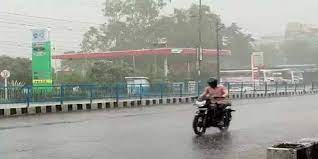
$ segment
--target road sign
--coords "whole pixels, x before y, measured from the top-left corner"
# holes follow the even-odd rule
[[[10,76],[10,71],[6,70],[3,70],[1,73],[1,77],[5,79],[9,78]]]
[[[264,59],[263,52],[256,52],[252,53],[252,58],[251,56],[252,62],[252,66],[253,68],[258,67],[263,67],[264,65]]]
[[[35,43],[42,43],[50,41],[50,34],[48,29],[32,29],[32,42]]]
[[[8,85],[8,79],[10,76],[10,71],[6,70],[4,70],[0,73],[2,78],[4,78],[5,90],[5,98],[7,101],[8,97],[8,87],[7,89]]]
[[[251,62],[252,78],[254,80],[260,80],[260,69],[264,67],[264,57],[263,52],[253,52],[251,56]]]

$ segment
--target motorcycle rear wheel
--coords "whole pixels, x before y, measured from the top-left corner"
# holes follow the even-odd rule
[[[224,126],[226,127],[218,127],[218,129],[222,132],[227,132],[229,128],[229,126]]]
[[[231,117],[231,113],[229,112],[228,111],[224,119],[224,126],[222,126],[218,127],[221,132],[225,132],[228,131],[229,127],[230,127]]]

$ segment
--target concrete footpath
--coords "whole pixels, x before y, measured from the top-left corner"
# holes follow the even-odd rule
[[[32,105],[28,107],[21,105],[12,105],[8,106],[0,107],[0,117],[11,117],[23,115],[43,114],[50,113],[65,112],[80,111],[101,110],[119,108],[128,108],[144,106],[157,105],[174,104],[178,104],[191,103],[195,101],[197,97],[193,96],[189,96],[185,97],[167,97],[163,98],[143,99],[142,100],[138,99],[128,99],[116,101],[114,100],[102,101],[104,100],[97,100],[91,103],[83,101],[73,101],[62,104],[41,103],[38,105]],[[241,94],[239,93],[235,94],[231,94],[230,98],[234,100],[237,99],[242,99],[263,98],[274,97],[293,96],[304,95],[317,94],[318,90],[313,90],[311,91],[295,91],[281,92],[273,93],[275,92],[263,93],[259,93]]]

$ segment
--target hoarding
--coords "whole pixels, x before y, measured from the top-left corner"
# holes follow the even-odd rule
[[[52,86],[53,81],[52,80],[52,57],[51,48],[50,33],[48,29],[35,29],[33,30],[32,31],[32,73],[33,81],[32,79],[33,86]]]

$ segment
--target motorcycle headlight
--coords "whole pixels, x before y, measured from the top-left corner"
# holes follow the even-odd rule
[[[205,105],[206,103],[206,101],[196,101],[194,104],[194,106],[201,107]]]

